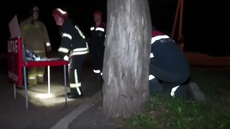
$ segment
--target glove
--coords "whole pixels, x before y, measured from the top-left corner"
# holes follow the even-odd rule
[[[51,44],[50,43],[46,43],[46,48],[49,53],[52,49]]]
[[[69,57],[66,55],[65,57],[64,55],[64,60],[67,61],[69,61]]]

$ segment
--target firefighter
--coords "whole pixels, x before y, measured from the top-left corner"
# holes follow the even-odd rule
[[[68,17],[68,16],[67,12],[59,8],[58,8],[53,11],[53,16],[55,20],[57,25],[61,27],[61,38],[62,36],[61,44],[58,50],[59,52],[60,58],[69,61],[68,69],[70,88],[70,94],[67,96],[70,98],[76,98],[81,97],[83,96],[82,87],[81,89],[82,71],[82,67],[87,55],[89,52],[88,44],[85,40],[85,37],[78,27],[78,26],[73,24],[71,20]]]
[[[46,50],[49,51],[51,51],[51,46],[49,38],[45,25],[40,21],[39,20],[39,8],[36,6],[35,6],[29,11],[30,17],[20,23],[21,36],[22,40],[22,44],[28,49],[32,51],[36,54],[41,57],[41,58],[46,57]],[[28,68],[28,83],[30,86],[34,86],[38,84],[36,83],[43,83],[44,79],[45,68],[43,67],[39,67],[37,68]]]
[[[203,93],[200,91],[198,86],[196,85],[187,85],[186,82],[188,79],[190,75],[190,70],[188,62],[185,55],[184,55],[183,51],[181,51],[177,44],[168,36],[154,29],[153,27],[152,34],[151,44],[150,63],[149,81],[150,91],[153,91],[157,93],[165,93],[169,94],[173,97],[192,99],[196,99],[196,100],[205,102],[205,98]]]
[[[98,77],[102,75],[103,61],[104,51],[104,47],[105,49],[104,43],[106,35],[106,24],[101,21],[102,13],[98,11],[97,11],[93,14],[94,18],[95,25],[90,28],[91,32],[91,43],[93,62],[93,72],[97,74],[98,76]]]

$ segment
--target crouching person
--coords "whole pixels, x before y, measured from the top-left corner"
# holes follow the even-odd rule
[[[158,31],[153,28],[152,32],[151,47],[150,60],[149,83],[150,91],[153,91],[157,93],[165,93],[171,95],[172,97],[183,98],[191,99],[195,99],[199,101],[205,101],[205,98],[203,94],[199,89],[200,88],[196,85],[187,85],[185,84],[188,79],[190,75],[190,70],[188,62],[185,55],[184,55],[183,51],[181,51],[177,44],[168,36]]]

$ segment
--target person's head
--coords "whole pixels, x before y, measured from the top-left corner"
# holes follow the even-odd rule
[[[36,6],[35,6],[30,10],[31,16],[33,21],[37,21],[39,18],[39,8]]]
[[[93,15],[94,17],[94,21],[96,22],[100,22],[101,21],[102,13],[100,11],[96,11],[96,13],[95,11]]]
[[[59,8],[56,8],[53,12],[53,14],[52,14],[56,23],[56,25],[61,26],[63,25],[65,18],[69,17],[68,16],[67,12]]]

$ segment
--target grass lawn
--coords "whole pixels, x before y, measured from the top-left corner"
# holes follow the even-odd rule
[[[185,100],[179,99],[174,99],[170,97],[166,96],[161,96],[151,95],[149,102],[148,107],[144,113],[134,115],[129,119],[125,119],[126,126],[125,129],[230,129],[230,73],[230,69],[217,69],[191,68],[191,81],[195,82],[199,85],[200,89],[204,92],[206,96],[209,104],[205,107],[197,102],[190,102]]]

